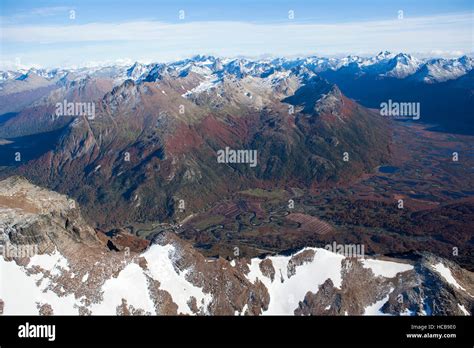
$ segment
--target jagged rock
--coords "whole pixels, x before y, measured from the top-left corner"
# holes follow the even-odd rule
[[[194,315],[249,315],[272,314],[321,315],[403,314],[420,315],[469,315],[473,309],[473,274],[449,261],[430,254],[423,254],[411,261],[392,259],[367,259],[349,258],[318,248],[306,248],[289,256],[277,255],[251,259],[239,259],[231,260],[206,258],[190,244],[172,232],[164,232],[157,235],[146,249],[128,235],[114,240],[126,239],[115,252],[105,246],[111,239],[101,237],[84,222],[77,204],[67,197],[33,185],[21,178],[15,177],[0,182],[0,213],[2,226],[9,229],[7,241],[13,243],[22,242],[39,243],[38,254],[27,257],[11,257],[0,260],[0,271],[10,279],[0,290],[0,310],[7,314],[29,314],[52,315],[70,314],[167,315],[185,314]],[[16,293],[18,287],[28,290]],[[123,245],[140,246],[127,249]]]

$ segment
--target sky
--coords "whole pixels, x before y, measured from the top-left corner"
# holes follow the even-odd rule
[[[473,0],[400,0],[394,1],[372,0],[272,0],[222,0],[154,1],[134,0],[126,1],[116,0],[44,1],[2,0],[0,4],[0,70],[24,67],[72,67],[114,64],[128,64],[135,61],[148,62],[171,61],[199,54],[210,54],[223,57],[245,56],[250,57],[284,56],[288,57],[312,55],[327,56],[341,56],[350,54],[371,55],[384,50],[409,53],[422,57],[431,56],[450,57],[473,53]]]

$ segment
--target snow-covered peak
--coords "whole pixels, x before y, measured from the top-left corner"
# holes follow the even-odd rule
[[[385,73],[384,76],[394,77],[399,78],[404,78],[414,73],[419,69],[421,62],[417,59],[408,54],[400,53],[390,60],[388,67],[391,69]]]
[[[13,71],[1,71],[0,74],[0,82],[3,82],[9,80],[14,79],[20,76],[21,75],[19,72]]]
[[[54,78],[63,76],[66,72],[64,70],[60,69],[43,69],[31,68],[27,71],[25,72],[20,76],[16,78],[18,79],[22,79],[22,80],[35,75],[48,80],[54,79]]]
[[[393,58],[396,55],[388,51],[381,51],[376,55],[375,59],[379,61],[381,60],[385,60]]]
[[[138,80],[145,74],[149,72],[149,69],[147,65],[137,62],[135,62],[126,72],[126,76],[134,80]]]
[[[239,79],[248,76],[265,78],[277,72],[291,71],[297,74],[302,71],[318,74],[329,70],[336,71],[340,69],[361,75],[363,74],[402,79],[409,78],[428,83],[442,82],[460,77],[472,70],[474,63],[473,57],[464,56],[454,59],[435,58],[422,60],[405,53],[395,54],[387,51],[383,51],[374,56],[366,57],[351,55],[340,58],[313,56],[293,58],[278,57],[269,59],[227,58],[219,58],[207,55],[198,55],[191,58],[169,63],[156,63],[146,64],[137,62],[129,66],[118,66],[96,67],[69,69],[44,69],[32,68],[27,70],[9,71],[0,71],[0,83],[4,83],[9,80],[16,79],[24,80],[30,77],[39,77],[51,80],[57,77],[61,78],[70,73],[76,76],[97,76],[111,78],[119,80],[131,79],[136,82],[147,81],[156,81],[162,78],[163,74],[183,77],[192,72],[206,78],[216,79],[226,75],[231,75]]]
[[[428,60],[413,78],[428,83],[442,82],[458,78],[464,75],[473,68],[473,58],[464,56],[456,59],[446,59],[440,58]]]

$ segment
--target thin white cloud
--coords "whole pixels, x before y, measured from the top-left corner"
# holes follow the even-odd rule
[[[23,23],[26,20],[37,19],[41,17],[45,18],[53,16],[58,16],[60,15],[69,16],[69,11],[75,9],[75,7],[61,6],[57,6],[53,7],[44,7],[34,8],[30,10],[26,11],[21,11],[13,15],[9,16],[0,16],[0,23],[2,27],[8,25],[18,25],[18,21]]]
[[[1,32],[0,37],[4,41],[49,43],[66,42],[75,42],[141,40],[171,40],[175,39],[188,40],[198,39],[203,40],[210,39],[214,36],[226,36],[232,38],[242,37],[250,41],[260,38],[269,38],[275,34],[287,33],[282,38],[288,38],[295,34],[295,39],[302,39],[304,34],[320,34],[319,40],[328,41],[335,38],[339,39],[363,35],[361,39],[368,35],[375,37],[387,35],[405,35],[410,33],[457,32],[472,33],[472,14],[456,14],[442,16],[423,17],[377,21],[353,22],[333,24],[294,24],[290,21],[278,24],[256,24],[244,22],[221,22],[217,21],[205,22],[194,22],[171,24],[153,21],[141,21],[118,23],[92,23],[79,25],[37,26],[8,26]],[[211,33],[212,37],[202,37]],[[40,11],[48,12],[47,8]]]
[[[35,8],[31,10],[28,14],[34,16],[53,16],[67,12],[72,9],[72,7],[62,6],[56,6],[54,7],[45,7]]]
[[[125,56],[135,59],[145,56],[160,60],[167,60],[199,53],[227,56],[245,55],[252,56],[266,54],[286,56],[299,54],[303,55],[314,53],[330,55],[344,53],[369,54],[383,49],[408,52],[450,52],[455,51],[472,52],[472,16],[469,12],[445,15],[388,20],[340,23],[336,24],[298,24],[290,22],[274,24],[258,24],[243,22],[187,22],[172,24],[153,21],[141,21],[117,23],[100,23],[42,26],[5,26],[0,35],[0,40],[9,43],[13,46],[18,43],[35,45],[40,49],[22,55],[30,60],[41,59],[43,55],[57,61],[71,54],[71,65],[81,63],[72,55],[78,52],[86,52],[86,61],[103,59],[105,46],[109,59],[118,59]],[[52,56],[61,52],[61,45],[68,46],[62,53],[62,57]],[[20,52],[6,52],[11,59]]]

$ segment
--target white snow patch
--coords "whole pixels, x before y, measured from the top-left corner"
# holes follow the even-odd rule
[[[299,300],[303,300],[308,291],[315,293],[319,290],[319,286],[324,283],[327,279],[331,279],[336,288],[340,288],[342,282],[341,273],[341,263],[344,258],[344,256],[318,248],[306,248],[301,251],[310,250],[315,250],[314,261],[296,267],[296,273],[288,279],[287,268],[291,256],[275,256],[269,257],[275,270],[275,278],[272,283],[271,279],[262,274],[259,265],[262,260],[255,258],[251,260],[250,271],[246,277],[253,283],[258,279],[267,287],[270,297],[270,301],[268,309],[264,314],[275,315],[293,315]]]
[[[455,278],[453,277],[450,269],[443,264],[442,263],[438,263],[438,264],[432,266],[434,270],[438,273],[450,284],[456,288],[466,291],[463,287],[459,285]]]
[[[421,315],[428,316],[428,315],[432,315],[432,309],[428,302],[427,303],[425,298],[422,298],[421,307],[422,307],[421,311]]]
[[[151,278],[160,281],[160,289],[164,290],[171,294],[173,300],[178,306],[178,312],[186,314],[193,314],[187,303],[192,295],[195,297],[198,303],[202,303],[205,309],[212,300],[212,294],[204,293],[201,288],[195,286],[186,279],[186,275],[190,270],[186,270],[178,274],[173,266],[172,261],[169,256],[175,252],[175,247],[171,245],[162,246],[155,244],[150,247],[142,256],[146,259]]]
[[[30,258],[30,261],[27,268],[34,266],[38,266],[43,269],[48,271],[52,271],[56,268],[60,267],[66,270],[69,270],[68,261],[56,250],[51,254],[37,254]]]
[[[413,266],[408,264],[389,261],[370,259],[366,259],[362,260],[363,267],[371,269],[375,276],[382,276],[388,278],[393,278],[399,273],[411,270],[413,269]]]
[[[369,306],[365,307],[364,314],[365,315],[389,315],[389,314],[382,312],[381,309],[385,303],[389,300],[389,296],[393,289],[391,289],[387,295],[382,299]]]
[[[181,96],[186,98],[192,95],[193,94],[197,94],[208,91],[218,84],[219,80],[218,78],[212,79],[208,77],[203,81],[202,81],[199,85],[183,94]]]
[[[464,306],[465,305],[458,304],[458,306],[463,313],[467,316],[470,316],[470,314],[466,309]]]
[[[40,281],[43,277],[43,273],[39,273],[28,276],[24,267],[20,267],[13,261],[8,262],[0,257],[0,278],[3,280],[0,284],[0,297],[4,302],[4,315],[38,315],[37,303],[51,305],[55,315],[65,315],[78,314],[78,309],[74,307],[78,304],[73,295],[63,296],[59,296],[50,290],[44,291],[50,281]],[[41,264],[41,267],[49,270],[57,264],[59,258],[63,257],[58,253],[54,255],[42,255],[34,258],[34,264]],[[40,282],[40,286],[35,285],[38,280]]]
[[[415,312],[408,309],[409,308],[404,308],[406,309],[402,312],[400,312],[400,316],[414,316],[415,314]]]
[[[103,301],[97,304],[93,304],[90,308],[94,315],[116,315],[116,307],[122,304],[122,299],[126,299],[127,305],[131,305],[136,309],[142,309],[153,314],[155,314],[154,304],[149,295],[147,284],[147,280],[143,272],[143,270],[138,264],[130,263],[118,274],[117,278],[110,278],[104,283],[101,290],[103,291]]]
[[[242,315],[246,315],[245,314],[248,308],[248,304],[246,303],[243,308],[240,314]]]

